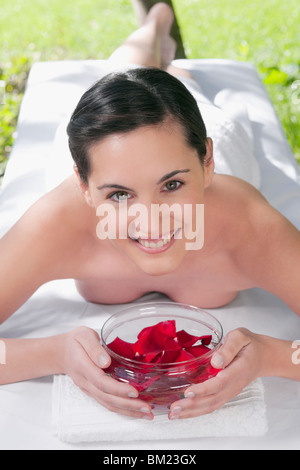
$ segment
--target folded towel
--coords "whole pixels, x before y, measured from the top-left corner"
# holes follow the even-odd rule
[[[159,414],[155,416],[153,421],[149,421],[127,417],[111,412],[100,405],[94,400],[83,393],[68,376],[60,375],[54,377],[53,392],[53,422],[54,434],[61,440],[68,443],[118,441],[133,441],[167,439],[175,439],[205,437],[260,436],[265,434],[267,430],[267,425],[263,386],[260,379],[255,381],[244,389],[238,396],[231,400],[220,409],[208,415],[182,420],[170,421],[166,414]]]

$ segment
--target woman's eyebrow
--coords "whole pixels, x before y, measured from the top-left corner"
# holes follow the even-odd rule
[[[133,193],[133,189],[129,188],[126,187],[118,184],[103,184],[105,185],[98,186],[97,189],[100,190],[107,188],[112,188],[121,190],[126,191],[132,191]]]
[[[157,183],[158,184],[160,184],[170,178],[178,174],[179,173],[186,173],[192,171],[189,169],[184,169],[180,170],[175,170],[163,176]]]

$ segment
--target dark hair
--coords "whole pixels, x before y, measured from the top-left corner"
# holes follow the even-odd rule
[[[74,161],[77,166],[82,181],[87,182],[90,170],[90,165],[88,152],[91,145],[109,135],[116,133],[126,133],[143,126],[157,125],[170,118],[181,125],[188,145],[197,150],[200,160],[203,164],[206,153],[206,129],[196,101],[184,85],[175,77],[159,69],[153,68],[136,68],[125,72],[111,73],[98,81],[83,95],[74,111],[67,128],[69,139],[69,147]]]

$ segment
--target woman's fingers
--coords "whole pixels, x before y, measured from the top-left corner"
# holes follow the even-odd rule
[[[153,416],[151,407],[140,399],[118,397],[106,393],[90,384],[89,382],[84,382],[80,388],[83,391],[97,401],[101,405],[111,411],[127,416],[138,418],[153,419]]]
[[[212,366],[216,368],[225,368],[234,360],[237,355],[243,348],[249,344],[251,341],[247,333],[249,331],[243,328],[239,328],[228,333],[224,340],[224,343],[219,349],[213,356],[211,362]]]
[[[83,375],[73,378],[75,384],[79,386],[79,388],[93,398],[100,404],[112,411],[125,415],[129,415],[135,417],[146,417],[149,419],[153,418],[151,407],[141,400],[134,397],[138,397],[138,392],[128,384],[119,382],[108,376],[101,369],[92,371],[90,369],[83,377]]]
[[[80,327],[72,331],[71,336],[71,343],[68,349],[69,362],[71,355],[70,375],[77,386],[83,391],[109,410],[125,415],[140,418],[152,419],[153,415],[150,406],[138,398],[138,391],[128,383],[124,383],[117,381],[105,373],[105,367],[110,366],[110,358],[101,345],[99,336],[97,332],[87,327]]]
[[[212,365],[218,368],[223,367],[217,376],[204,382],[190,386],[185,392],[185,398],[174,402],[171,406],[169,415],[170,419],[194,417],[210,413],[220,408],[232,398],[240,393],[257,375],[257,354],[255,345],[254,334],[243,328],[230,332],[226,337],[223,345],[214,356],[212,360]]]
[[[77,354],[76,356],[80,372],[79,376],[83,376],[87,382],[93,385],[97,389],[101,390],[105,393],[123,397],[138,397],[138,393],[136,389],[129,384],[119,382],[106,375],[102,368],[110,366],[110,358],[104,350],[100,343],[100,338],[96,331],[90,329],[85,327],[81,327],[73,331],[77,347]],[[105,363],[105,367],[101,366],[101,362]]]
[[[95,365],[105,368],[109,366],[111,361],[110,357],[101,345],[99,336],[97,332],[87,327],[79,327],[73,331],[74,337],[76,340],[83,348]]]
[[[181,418],[188,418],[208,414],[220,408],[234,396],[238,394],[242,390],[243,386],[238,382],[234,372],[226,370],[220,372],[217,376],[200,384],[194,385],[188,388],[185,394],[186,398],[180,400],[172,404],[170,410],[170,419]]]

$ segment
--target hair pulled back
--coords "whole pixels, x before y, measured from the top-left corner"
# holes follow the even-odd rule
[[[110,73],[95,83],[81,98],[73,113],[67,128],[69,139],[69,147],[80,176],[83,182],[87,182],[90,171],[90,162],[88,153],[91,146],[107,136],[117,133],[127,133],[140,127],[157,125],[169,119],[180,124],[185,136],[188,145],[197,150],[200,161],[203,165],[206,153],[206,129],[196,101],[192,95],[178,79],[164,71],[154,68],[136,68],[124,72]]]

